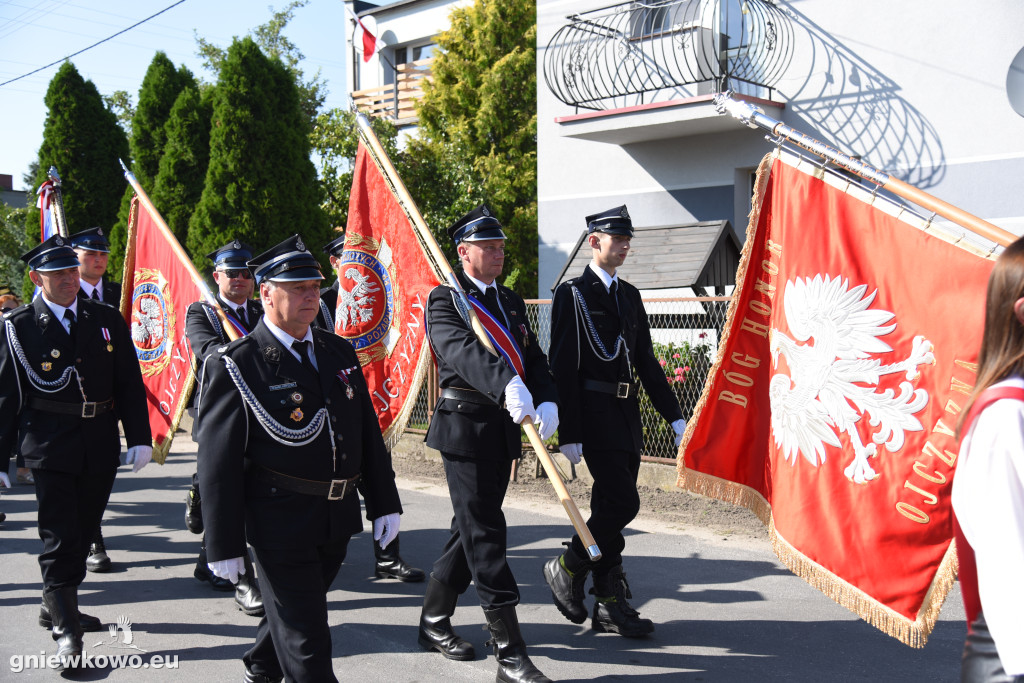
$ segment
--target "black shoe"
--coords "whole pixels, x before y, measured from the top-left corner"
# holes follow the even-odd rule
[[[243,683],[279,683],[283,680],[283,676],[279,677],[272,677],[265,674],[261,674],[253,673],[247,666],[245,668],[243,679]]]
[[[571,544],[565,543],[568,547],[562,555],[546,562],[543,568],[544,577],[551,591],[554,604],[563,615],[574,624],[581,624],[587,619],[588,612],[584,604],[584,589],[589,568],[587,559],[579,558],[572,549]]]
[[[425,578],[425,572],[418,568],[413,567],[404,561],[399,554],[399,539],[397,535],[386,548],[382,549],[377,541],[373,541],[376,562],[375,567],[375,577],[379,579],[384,578],[391,578],[406,582],[422,582]]]
[[[193,486],[187,491],[185,505],[186,503],[185,520],[186,528],[194,534],[201,534],[204,530],[201,507],[201,500],[198,488]]]
[[[234,599],[237,607],[247,615],[259,617],[263,617],[265,613],[262,597],[251,561],[247,555],[245,561],[246,573],[239,576],[239,582],[234,586],[235,594]]]
[[[640,618],[639,613],[626,600],[632,596],[621,565],[612,568],[609,574],[602,576],[594,575],[594,587],[591,591],[596,597],[592,620],[592,628],[598,632],[611,632],[632,638],[644,637],[655,631],[652,620]]]
[[[458,598],[458,593],[431,575],[426,591],[419,625],[418,642],[425,650],[437,650],[446,658],[458,661],[468,661],[475,659],[475,651],[472,644],[457,636],[451,627],[450,618],[454,613]]]
[[[214,590],[225,592],[234,591],[236,587],[229,580],[218,577],[207,567],[205,550],[202,552],[194,570],[194,577],[198,580],[208,582]]]
[[[57,642],[57,650],[56,654],[59,659],[59,669],[64,670],[80,666],[80,659],[83,649],[82,631],[78,618],[77,587],[71,586],[44,593],[43,599],[52,618],[52,638]]]
[[[78,615],[80,627],[83,632],[98,632],[104,630],[103,625],[99,618],[79,612]],[[38,621],[39,625],[51,631],[53,624],[52,619],[44,598],[41,605]]]
[[[101,529],[97,528],[93,543],[90,546],[88,556],[86,562],[86,568],[89,572],[98,573],[105,573],[110,571],[112,564],[110,559],[106,552],[104,538],[103,540]]]
[[[492,636],[487,645],[493,645],[495,657],[499,667],[495,681],[511,683],[550,683],[550,679],[543,674],[532,662],[527,653],[526,646],[521,634],[516,612],[515,606],[508,606],[484,611],[487,622],[486,628]]]

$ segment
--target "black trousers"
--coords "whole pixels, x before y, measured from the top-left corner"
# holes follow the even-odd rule
[[[587,524],[601,551],[603,557],[591,566],[593,572],[598,575],[606,574],[614,567],[622,564],[622,552],[625,546],[625,540],[622,531],[638,514],[640,507],[640,500],[636,485],[640,463],[640,456],[638,452],[618,450],[589,452],[584,449],[584,458],[594,481],[591,494],[591,515]],[[586,549],[578,535],[573,535],[572,548],[580,557],[588,557]]]
[[[253,547],[266,614],[259,622],[255,645],[243,657],[243,661],[250,671],[273,678],[284,676],[285,680],[315,683],[337,681],[332,667],[332,645],[328,622],[327,595],[346,555],[349,536],[341,540],[320,546],[272,549]]]
[[[61,588],[81,585],[86,573],[85,563],[90,545],[98,528],[116,477],[116,469],[111,468],[98,471],[88,471],[78,475],[42,469],[33,469],[38,510],[38,530],[44,549],[38,557],[45,592]]]
[[[507,540],[507,527],[502,507],[511,472],[511,460],[487,461],[467,459],[442,453],[454,515],[449,538],[440,556],[433,565],[432,572],[437,579],[460,594],[466,591],[472,579],[475,584],[481,605],[486,609],[517,605],[520,599],[519,590],[506,558]]]

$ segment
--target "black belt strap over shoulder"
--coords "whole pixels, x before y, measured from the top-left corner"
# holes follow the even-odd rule
[[[582,388],[586,390],[613,395],[617,398],[624,399],[636,395],[636,384],[631,382],[606,382],[589,379],[584,379],[581,384]]]
[[[486,395],[476,390],[450,387],[441,390],[441,398],[488,406],[497,406],[497,404]]]
[[[310,480],[291,476],[261,466],[257,476],[260,481],[272,484],[296,493],[321,497],[325,497],[329,500],[340,500],[354,492],[361,478],[361,474],[347,479],[338,479],[327,481]]]
[[[84,418],[92,418],[112,410],[113,406],[113,399],[99,402],[90,402],[76,403],[53,401],[30,395],[27,400],[27,405],[31,408],[47,412],[78,416]]]

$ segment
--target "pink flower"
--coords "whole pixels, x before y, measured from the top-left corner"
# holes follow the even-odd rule
[[[667,383],[671,385],[672,384],[675,382],[675,378],[671,377],[667,377]]]
[[[677,359],[677,360],[681,358],[681,354],[677,353],[672,356],[673,359]]]
[[[674,371],[675,376],[680,376],[684,374],[684,369],[680,367],[676,367]]]
[[[684,372],[688,372],[691,370],[690,366],[684,366],[683,371]]]
[[[665,367],[667,364],[667,360],[663,359],[659,359],[659,364],[663,367]]]
[[[703,332],[699,334],[698,337],[702,339],[707,337],[708,336],[707,333]]]

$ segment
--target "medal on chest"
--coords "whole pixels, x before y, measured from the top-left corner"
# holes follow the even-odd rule
[[[110,332],[108,328],[102,328],[102,334],[107,343],[106,345],[106,349],[109,353],[113,351],[113,346],[111,343],[111,336]]]
[[[299,422],[304,418],[304,414],[301,408],[296,407],[290,414],[290,419],[295,422]]]
[[[342,369],[337,376],[344,384],[346,388],[345,393],[347,399],[352,400],[355,394],[354,389],[348,375],[354,368],[353,366],[352,368]]]

